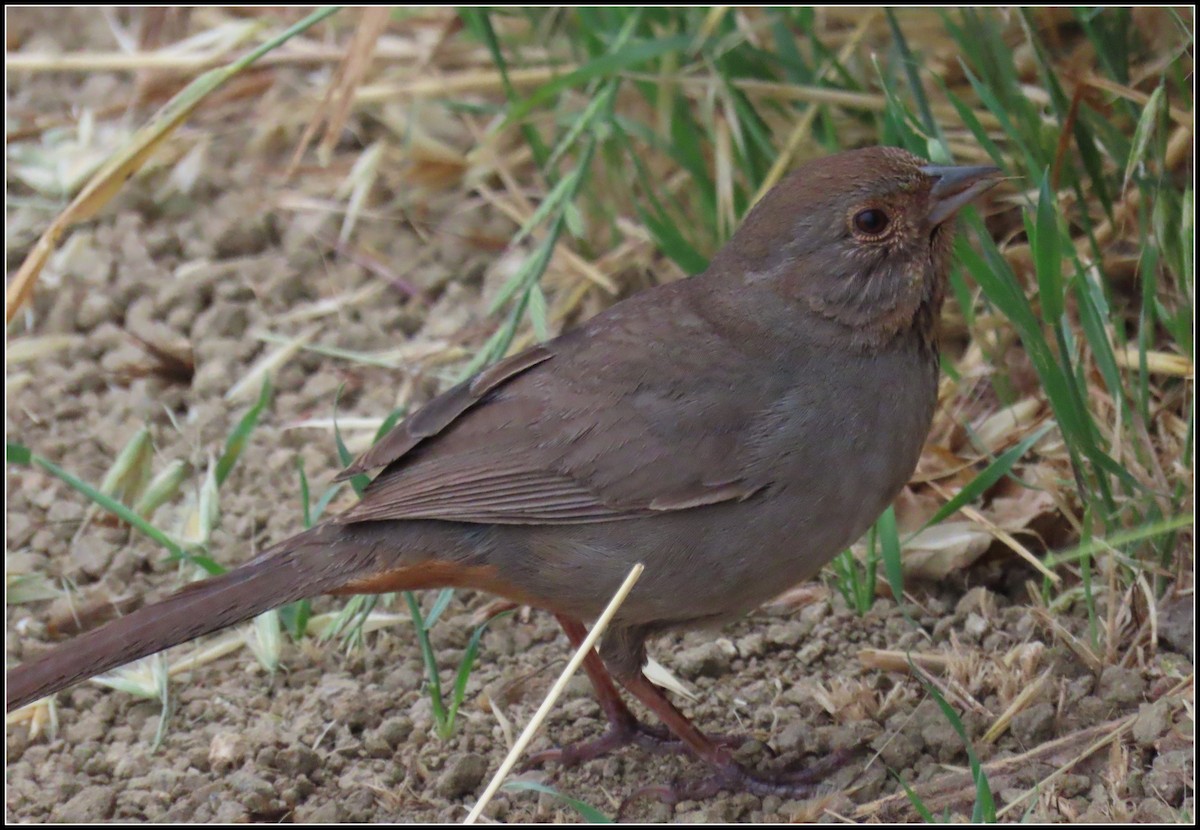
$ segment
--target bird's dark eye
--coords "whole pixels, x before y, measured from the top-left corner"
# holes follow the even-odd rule
[[[883,211],[876,208],[870,208],[857,212],[852,219],[855,229],[864,234],[873,236],[881,234],[887,227],[889,223],[889,216]]]
[[[858,212],[854,217],[853,221],[856,229],[864,234],[875,235],[882,233],[888,225],[889,219],[885,212],[876,208],[870,208]]]

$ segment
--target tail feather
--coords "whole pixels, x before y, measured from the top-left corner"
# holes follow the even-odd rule
[[[115,667],[236,624],[290,602],[329,591],[354,574],[353,556],[339,556],[338,539],[329,537],[328,528],[318,527],[280,543],[250,562],[228,573],[188,586],[162,601],[142,608],[97,629],[77,637],[6,673],[6,704],[10,711]]]

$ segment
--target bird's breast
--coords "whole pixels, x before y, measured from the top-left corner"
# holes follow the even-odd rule
[[[776,402],[764,420],[764,433],[758,440],[763,476],[772,482],[772,519],[793,532],[801,580],[860,537],[890,503],[913,474],[929,429],[936,398],[937,374],[927,353],[915,346],[882,355],[828,357],[817,369],[810,365],[802,375],[806,382],[796,384]]]

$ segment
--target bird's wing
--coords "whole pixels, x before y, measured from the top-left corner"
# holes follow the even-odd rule
[[[347,522],[407,519],[436,519],[478,523],[537,524],[607,521],[748,498],[767,484],[748,475],[748,429],[755,403],[706,368],[685,358],[672,367],[636,365],[608,359],[612,343],[561,339],[516,355],[438,397],[396,428],[346,470],[343,477],[385,467],[367,488],[361,501],[339,518]]]
[[[411,416],[397,425],[372,447],[357,458],[334,479],[343,481],[378,468],[386,467],[401,459],[420,443],[439,434],[464,413],[477,404],[489,393],[502,386],[516,376],[550,358],[552,353],[544,346],[536,346],[499,362],[436,397]]]

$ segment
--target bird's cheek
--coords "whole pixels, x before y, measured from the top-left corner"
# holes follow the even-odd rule
[[[911,291],[920,289],[925,283],[928,270],[926,261],[921,260],[917,260],[903,270],[903,283],[906,290]]]

